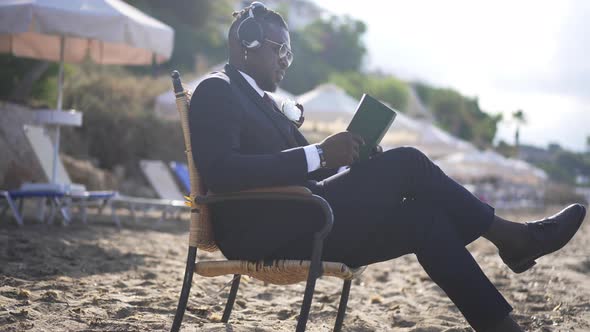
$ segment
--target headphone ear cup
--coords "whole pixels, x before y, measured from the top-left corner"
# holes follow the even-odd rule
[[[253,49],[257,48],[261,46],[261,42],[263,38],[263,30],[261,25],[252,17],[248,17],[240,23],[237,32],[240,40],[243,46],[249,49]]]

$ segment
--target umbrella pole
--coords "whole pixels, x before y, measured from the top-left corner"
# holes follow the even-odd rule
[[[58,89],[57,110],[58,112],[62,111],[63,82],[64,78],[64,67],[65,38],[62,34],[60,37],[60,59],[58,79]],[[55,125],[54,150],[53,162],[52,173],[52,177],[51,182],[56,184],[57,180],[57,164],[59,156],[60,140],[60,125]]]

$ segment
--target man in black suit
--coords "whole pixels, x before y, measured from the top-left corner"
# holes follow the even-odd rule
[[[318,144],[310,145],[297,129],[301,119],[288,119],[267,94],[276,90],[293,58],[287,26],[281,17],[260,3],[255,3],[238,13],[229,31],[229,62],[222,72],[213,73],[199,84],[192,96],[190,107],[191,138],[195,163],[207,188],[213,192],[228,192],[260,187],[291,185],[302,185],[326,199],[331,205],[335,218],[334,226],[324,243],[323,260],[343,262],[351,266],[359,266],[392,259],[413,252],[427,273],[447,294],[477,331],[522,331],[509,314],[512,308],[488,279],[464,246],[482,236],[498,247],[500,256],[513,271],[519,273],[529,269],[539,257],[563,247],[576,232],[584,218],[585,208],[580,205],[573,205],[542,221],[525,224],[512,222],[496,216],[492,207],[482,202],[446,175],[420,151],[410,147],[403,147],[376,154],[369,160],[349,167],[358,156],[359,146],[363,144],[362,138],[348,132],[334,134]],[[291,202],[264,204],[226,202],[212,207],[213,223],[216,241],[224,255],[231,259],[310,259],[312,233],[317,230],[319,212],[305,205],[297,205]]]

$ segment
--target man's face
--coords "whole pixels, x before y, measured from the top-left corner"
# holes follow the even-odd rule
[[[249,73],[255,80],[261,89],[272,92],[276,90],[279,84],[282,80],[289,65],[286,59],[279,57],[279,50],[280,46],[264,40],[260,48],[253,50],[248,50],[248,59],[246,62],[247,69]],[[286,43],[290,47],[290,37],[287,30],[278,26],[270,25],[265,30],[265,38],[270,40],[278,44]]]

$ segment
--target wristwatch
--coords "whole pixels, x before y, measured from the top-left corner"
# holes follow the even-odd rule
[[[327,164],[323,149],[319,146],[321,145],[315,145],[319,156],[320,162],[320,168],[327,168]]]

